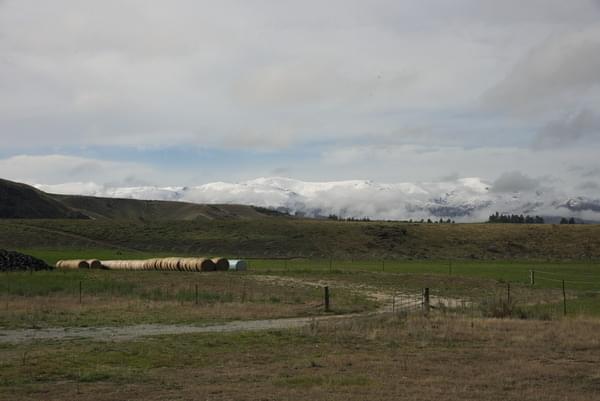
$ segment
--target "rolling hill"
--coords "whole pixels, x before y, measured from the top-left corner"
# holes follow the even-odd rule
[[[231,218],[238,219],[267,217],[278,213],[264,209],[241,205],[210,205],[171,201],[161,201],[107,198],[87,196],[49,194],[27,185],[6,180],[0,179],[0,218],[7,219],[130,219],[153,220],[183,220]]]
[[[48,218],[55,219],[87,218],[87,216],[71,208],[49,195],[28,185],[0,179],[0,218]]]

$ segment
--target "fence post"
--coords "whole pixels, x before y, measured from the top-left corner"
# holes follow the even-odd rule
[[[329,312],[330,310],[330,297],[329,288],[330,287],[326,286],[324,288],[324,300],[325,312]]]
[[[511,297],[510,286],[510,282],[507,282],[507,303],[510,304],[511,302]]]
[[[430,309],[430,297],[429,288],[424,288],[423,291],[423,308],[425,313],[428,314]]]
[[[245,303],[246,297],[246,279],[243,280],[242,289],[242,293],[241,302],[244,303]]]
[[[530,285],[533,286],[535,285],[535,272],[534,270],[530,270]]]
[[[567,310],[566,295],[565,286],[565,282],[566,281],[562,280],[563,302],[563,313],[565,317],[567,314]]]
[[[9,306],[10,288],[10,284],[8,274],[8,269],[7,272],[7,285],[6,290],[7,288],[6,306],[6,310],[8,311],[9,310]]]

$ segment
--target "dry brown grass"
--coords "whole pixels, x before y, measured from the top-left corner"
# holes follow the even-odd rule
[[[0,399],[36,399],[57,400],[68,399],[91,400],[345,400],[501,400],[588,401],[600,399],[600,320],[570,319],[550,322],[461,318],[440,316],[422,317],[402,317],[387,315],[335,323],[324,323],[296,331],[265,333],[164,337],[137,342],[114,344],[79,344],[39,345],[31,348],[30,354],[33,383],[0,387]],[[9,364],[20,366],[24,348],[20,347],[2,352]],[[52,372],[53,361],[62,361],[59,372]],[[20,374],[27,374],[26,368],[20,367]]]
[[[143,272],[156,274],[136,274],[125,272],[90,271],[82,282],[83,295],[80,305],[78,287],[80,281],[52,284],[66,290],[44,294],[45,287],[37,282],[37,287],[26,282],[19,289],[24,295],[12,295],[0,294],[0,329],[23,328],[71,327],[128,325],[146,323],[179,324],[200,324],[223,321],[279,318],[318,315],[323,314],[322,299],[322,289],[296,283],[287,285],[265,282],[252,276],[233,274],[199,274],[180,272],[176,274],[161,274],[157,272]],[[348,290],[336,290],[332,299],[334,312],[344,313],[362,311],[375,308],[376,304],[360,293]],[[35,295],[36,291],[45,295]]]
[[[237,301],[198,305],[173,301],[159,301],[119,298],[87,298],[85,304],[74,303],[72,298],[68,297],[53,296],[51,297],[16,298],[4,299],[1,303],[3,310],[0,314],[0,327],[34,328],[55,327],[116,326],[147,323],[170,324],[203,324],[211,322],[279,318],[311,315],[319,312],[317,300],[311,303],[293,303],[243,302]]]

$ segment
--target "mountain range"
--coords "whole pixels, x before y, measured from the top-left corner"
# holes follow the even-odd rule
[[[501,191],[494,188],[493,184],[478,178],[465,178],[442,182],[385,184],[366,180],[359,180],[324,182],[308,182],[282,177],[268,177],[234,183],[218,182],[196,186],[162,187],[153,186],[113,187],[89,183],[78,183],[54,185],[34,185],[37,189],[57,194],[152,201],[176,201],[199,205],[215,204],[222,205],[243,205],[260,207],[293,215],[309,217],[325,217],[333,215],[343,218],[365,218],[387,220],[451,219],[460,222],[486,221],[489,215],[495,212],[510,214],[524,214],[545,216],[550,222],[561,217],[574,217],[583,221],[600,221],[600,199],[574,194],[561,193],[555,189],[541,187],[516,191]],[[73,206],[81,206],[72,198],[53,195],[53,199],[59,199]]]

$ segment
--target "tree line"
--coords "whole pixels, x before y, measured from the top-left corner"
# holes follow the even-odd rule
[[[513,214],[501,214],[497,212],[489,216],[488,222],[491,223],[519,224],[544,224],[544,218],[540,216],[534,216],[519,214],[521,215]]]

